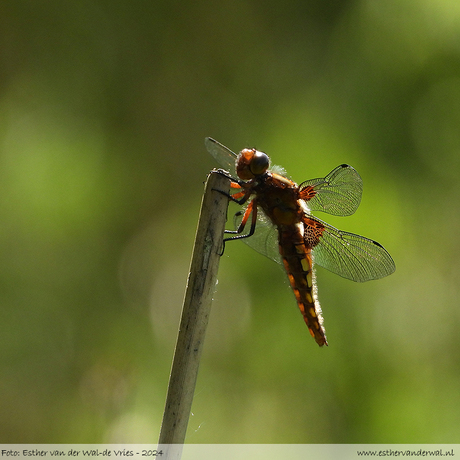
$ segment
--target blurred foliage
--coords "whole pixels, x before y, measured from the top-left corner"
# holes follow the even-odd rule
[[[384,244],[396,261],[397,271],[390,278],[359,285],[318,269],[319,290],[330,347],[320,350],[308,334],[282,270],[241,243],[228,244],[222,264],[186,442],[201,443],[460,443],[460,325],[459,292],[460,214],[460,6],[455,0],[312,0],[208,2],[164,1],[60,1],[3,0],[0,4],[0,394],[0,443],[152,443],[157,442],[182,300],[205,176],[214,165],[203,144],[204,136],[213,136],[236,151],[251,145],[269,153],[297,182],[324,175],[340,163],[351,163],[364,178],[364,195],[360,209],[353,217],[326,219],[340,228],[369,236]]]

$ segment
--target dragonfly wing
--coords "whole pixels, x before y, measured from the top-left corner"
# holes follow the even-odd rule
[[[353,214],[359,206],[361,199],[363,187],[362,180],[357,171],[351,166],[346,164],[342,164],[329,173],[326,177],[306,181],[300,184],[300,192],[306,194],[311,194],[312,198],[306,201],[308,208],[312,211],[322,211],[333,215],[342,216],[347,216]]]
[[[257,215],[257,222],[254,235],[248,238],[242,239],[246,244],[261,254],[282,265],[282,259],[279,250],[279,241],[277,228],[271,223],[259,207]],[[235,230],[239,227],[244,211],[236,213],[234,220]]]
[[[323,228],[318,244],[313,249],[314,262],[332,272],[348,279],[359,282],[382,278],[389,275],[395,271],[395,264],[389,253],[376,241],[351,233],[341,231],[310,215],[307,220],[313,220]]]
[[[236,178],[236,172],[235,167],[237,156],[234,152],[217,141],[209,137],[205,137],[205,145],[207,150],[224,169],[229,172]]]

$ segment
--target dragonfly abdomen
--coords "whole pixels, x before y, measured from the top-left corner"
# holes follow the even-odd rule
[[[311,248],[307,247],[304,241],[303,235],[297,225],[279,229],[279,250],[292,288],[302,315],[311,335],[320,346],[327,345],[325,331],[322,325],[323,321],[321,310],[316,294],[316,289],[311,252]]]

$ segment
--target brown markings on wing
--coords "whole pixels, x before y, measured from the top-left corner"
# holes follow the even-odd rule
[[[310,250],[314,248],[320,241],[320,239],[325,229],[323,224],[317,220],[304,215],[302,218],[302,221],[304,225],[304,233],[303,238],[305,243]]]
[[[316,194],[317,193],[312,186],[306,186],[302,188],[301,188],[299,193],[299,197],[304,200],[307,201],[311,200]]]

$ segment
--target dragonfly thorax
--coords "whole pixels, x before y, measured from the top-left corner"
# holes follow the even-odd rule
[[[257,203],[264,211],[275,226],[295,225],[300,221],[302,210],[299,205],[298,194],[298,188],[296,184],[288,179],[273,173],[269,173],[260,180],[262,181],[253,189],[257,197]]]

